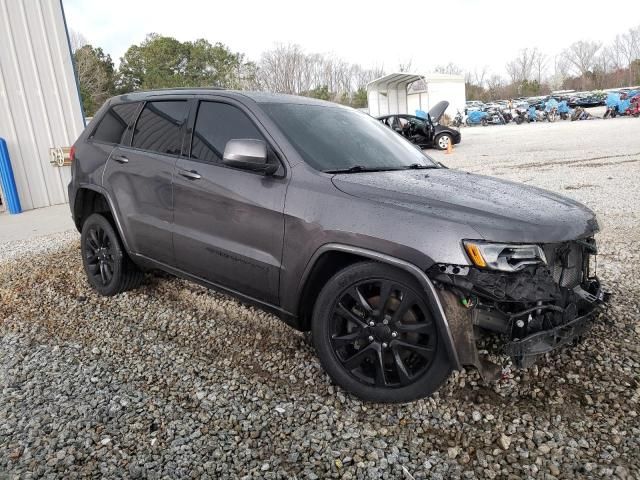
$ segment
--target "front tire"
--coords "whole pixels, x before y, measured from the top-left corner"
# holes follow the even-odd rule
[[[90,285],[101,295],[110,296],[138,287],[143,281],[144,274],[131,260],[123,249],[119,236],[110,221],[103,215],[95,213],[87,218],[82,227],[81,240],[81,249],[84,268]]]
[[[364,400],[375,402],[406,402],[431,395],[449,375],[451,367],[446,351],[422,288],[413,276],[387,265],[374,262],[362,262],[347,267],[331,278],[322,290],[315,304],[312,322],[312,339],[322,365],[335,383]]]
[[[439,150],[446,150],[450,144],[453,145],[453,140],[451,136],[447,133],[444,133],[437,135],[434,141],[434,143],[435,147]]]

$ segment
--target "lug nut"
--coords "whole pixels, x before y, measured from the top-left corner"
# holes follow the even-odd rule
[[[393,331],[391,334],[391,336],[395,338],[396,336],[397,338],[397,332]]]
[[[384,326],[385,325],[388,325],[389,322],[388,319],[385,318],[383,321]]]
[[[369,336],[368,339],[371,343],[374,339],[374,338],[373,336]]]
[[[387,348],[388,345],[385,341],[383,344],[382,342],[382,347],[385,348]]]
[[[374,327],[375,326],[375,322],[371,321],[370,320],[369,325],[370,327]]]

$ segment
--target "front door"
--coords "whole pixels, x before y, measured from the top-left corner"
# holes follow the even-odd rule
[[[232,139],[265,139],[249,113],[240,105],[210,101],[200,101],[192,131],[189,157],[178,160],[174,177],[174,246],[177,266],[188,273],[262,301],[277,304],[284,232],[284,218],[283,213],[287,180],[282,167],[273,177],[225,166],[221,161],[226,143]],[[279,161],[271,151],[271,161]]]

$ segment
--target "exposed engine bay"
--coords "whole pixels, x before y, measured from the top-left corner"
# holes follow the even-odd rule
[[[525,368],[534,363],[539,356],[578,339],[585,333],[594,314],[607,298],[596,276],[596,244],[593,238],[543,245],[536,262],[521,262],[517,271],[499,271],[475,267],[436,264],[427,272],[437,286],[456,346],[461,364],[477,366],[484,379],[496,378],[502,369],[480,357],[475,342],[483,332],[493,332],[506,337],[505,353],[509,355],[517,368]]]

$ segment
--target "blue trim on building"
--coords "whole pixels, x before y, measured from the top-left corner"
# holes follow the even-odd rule
[[[3,138],[0,138],[0,183],[2,187],[3,196],[7,203],[7,207],[10,214],[18,214],[22,212],[21,206],[18,194],[17,189],[6,142]]]

